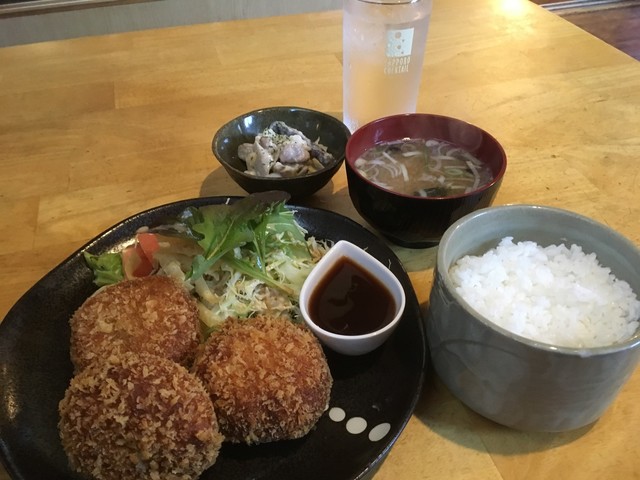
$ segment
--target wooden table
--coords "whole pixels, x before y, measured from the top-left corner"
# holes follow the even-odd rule
[[[90,238],[128,215],[171,201],[207,195],[244,194],[214,161],[209,147],[213,132],[228,119],[254,108],[276,105],[297,105],[341,115],[341,12],[327,13],[202,25],[46,43],[0,49],[0,319],[32,284]],[[526,0],[435,0],[418,109],[458,117],[483,127],[502,141],[509,158],[509,168],[495,203],[533,203],[563,207],[606,223],[640,245],[640,63]],[[456,400],[436,378],[429,378],[415,414],[375,479],[497,479],[640,478],[638,432],[640,428],[640,373],[639,369],[604,416],[592,427],[562,434],[524,433],[504,428],[476,415]],[[436,249],[412,250],[393,247],[409,272],[422,305],[427,303]],[[309,200],[308,205],[331,209],[363,223],[349,201],[343,169],[330,184]]]

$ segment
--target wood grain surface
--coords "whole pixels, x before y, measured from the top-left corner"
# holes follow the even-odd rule
[[[30,286],[92,237],[131,214],[171,201],[206,195],[244,195],[217,164],[209,148],[213,134],[224,122],[247,110],[274,105],[296,105],[342,116],[341,12],[332,12],[199,25],[44,43],[0,49],[0,301],[0,319]],[[510,161],[496,204],[531,203],[561,207],[592,217],[640,244],[640,63],[550,12],[526,0],[435,0],[418,110],[460,117],[491,132],[503,145]],[[375,478],[379,480],[416,479],[530,480],[545,479],[640,479],[638,435],[640,428],[640,374],[638,370],[603,417],[592,426],[568,433],[523,433],[496,425],[462,406],[433,375],[429,375],[418,409]],[[436,249],[414,250],[393,247],[408,270],[422,306],[427,304]],[[304,203],[333,210],[364,224],[349,200],[343,169],[330,184]],[[0,480],[9,479],[1,469]]]

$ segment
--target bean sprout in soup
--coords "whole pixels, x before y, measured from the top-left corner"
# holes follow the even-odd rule
[[[359,173],[372,182],[384,188],[401,194],[426,197],[439,197],[459,195],[473,191],[493,181],[493,174],[489,166],[464,149],[448,142],[439,140],[407,139],[383,142],[368,150],[356,160],[355,166]]]

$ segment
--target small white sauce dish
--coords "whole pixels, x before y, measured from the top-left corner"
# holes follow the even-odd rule
[[[402,316],[406,302],[405,292],[399,280],[385,265],[364,250],[354,244],[344,240],[340,240],[328,251],[313,269],[303,284],[299,299],[301,313],[307,325],[325,346],[339,353],[352,356],[366,354],[376,349],[386,341],[396,328]],[[390,315],[391,320],[371,332],[360,334],[349,334],[335,333],[318,324],[318,319],[312,316],[314,297],[339,266],[346,261],[356,265],[359,270],[364,270],[385,289],[393,301],[394,307]],[[357,288],[366,288],[361,286]]]

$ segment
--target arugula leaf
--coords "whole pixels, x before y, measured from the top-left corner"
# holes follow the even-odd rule
[[[120,253],[104,253],[100,255],[94,255],[84,251],[84,256],[85,260],[94,273],[94,283],[98,286],[103,286],[113,284],[123,280],[124,276],[121,255]]]
[[[202,210],[203,221],[192,226],[192,230],[201,236],[197,243],[202,247],[204,254],[196,256],[191,272],[191,277],[198,278],[209,268],[213,265],[228,251],[252,241],[254,237],[253,231],[243,218],[246,212],[234,211],[226,206],[217,206],[221,208]]]
[[[265,200],[285,201],[289,197],[277,192],[266,192],[262,194],[254,194],[231,204],[214,205],[200,208],[197,213],[192,211],[187,215],[183,215],[183,219],[203,250],[203,254],[195,257],[189,277],[196,278],[201,276],[228,252],[236,248],[254,242],[256,238],[255,231],[257,227],[263,220],[264,215],[268,213],[274,205],[273,201]],[[260,257],[262,262],[264,257]]]
[[[312,258],[305,238],[305,232],[297,223],[294,216],[294,212],[286,208],[283,202],[272,206],[269,212],[264,215],[261,222],[254,228],[255,238],[254,243],[259,262],[264,269],[268,252],[272,249],[281,249],[286,251],[291,256],[295,258]]]

